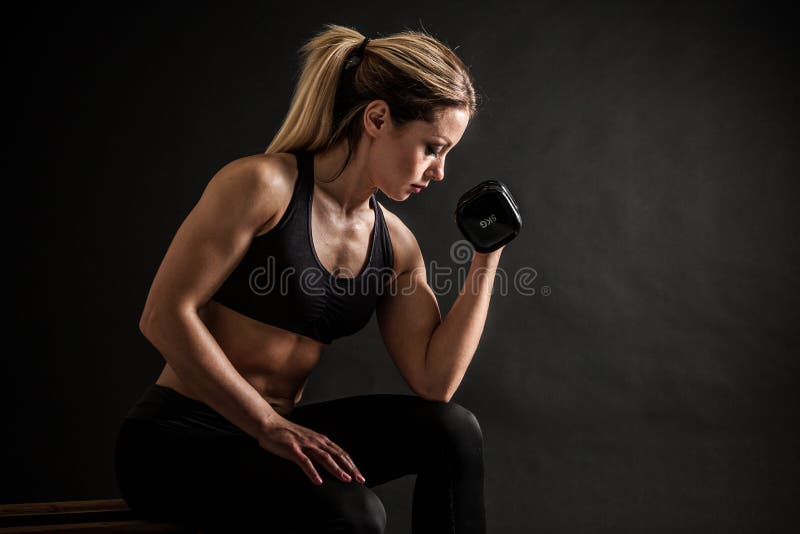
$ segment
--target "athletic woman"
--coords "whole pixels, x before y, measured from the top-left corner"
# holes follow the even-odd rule
[[[126,415],[116,441],[116,473],[121,494],[131,508],[147,518],[175,521],[211,532],[384,532],[388,516],[372,487],[415,473],[412,515],[413,533],[485,533],[483,442],[479,422],[471,412],[451,400],[471,362],[483,330],[501,249],[489,254],[475,253],[462,290],[443,321],[416,239],[402,221],[376,200],[376,190],[398,202],[444,179],[445,161],[477,110],[471,73],[453,51],[426,33],[408,31],[372,40],[347,27],[330,25],[302,46],[302,70],[286,119],[265,153],[230,161],[212,177],[199,200],[178,229],[153,280],[140,321],[140,330],[166,360],[162,373]],[[309,376],[332,340],[360,331],[374,312],[389,355],[415,395],[371,394],[297,406]]]

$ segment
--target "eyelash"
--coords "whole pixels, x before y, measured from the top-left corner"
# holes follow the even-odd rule
[[[430,155],[434,155],[437,159],[440,155],[440,152],[437,152],[433,151],[431,145],[427,145],[426,148],[426,154]]]

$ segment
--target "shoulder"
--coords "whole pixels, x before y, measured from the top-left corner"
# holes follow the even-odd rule
[[[210,183],[230,186],[247,190],[250,194],[254,191],[280,190],[288,185],[293,185],[297,172],[293,154],[279,153],[274,154],[258,154],[246,156],[228,162],[215,174]]]
[[[414,234],[398,216],[386,208],[382,203],[378,202],[378,204],[382,210],[392,245],[394,257],[394,270],[398,275],[411,270],[423,263],[420,248],[416,238]]]
[[[204,195],[211,196],[219,203],[226,205],[229,213],[253,217],[259,225],[265,224],[281,211],[290,200],[297,177],[297,168],[294,155],[286,153],[248,155],[231,161],[221,167],[207,184]]]

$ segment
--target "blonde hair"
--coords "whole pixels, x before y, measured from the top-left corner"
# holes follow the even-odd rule
[[[345,64],[364,41],[364,36],[354,29],[329,23],[325,29],[307,41],[301,48],[302,66],[287,115],[265,153],[326,150],[346,138],[348,142],[348,154],[343,169],[347,164],[363,133],[362,112],[372,100],[383,100],[388,104],[394,125],[401,127],[414,119],[433,122],[442,108],[457,107],[465,109],[471,119],[475,116],[478,104],[472,77],[466,66],[451,49],[427,33],[415,31],[405,31],[384,37],[369,40],[360,62],[343,74]]]

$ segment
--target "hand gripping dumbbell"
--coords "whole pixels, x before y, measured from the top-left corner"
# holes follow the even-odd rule
[[[460,197],[454,215],[454,219],[463,235],[473,246],[476,251],[486,253],[496,250],[509,242],[516,237],[522,227],[522,220],[518,205],[508,189],[503,183],[497,180],[486,180],[469,190]]]

